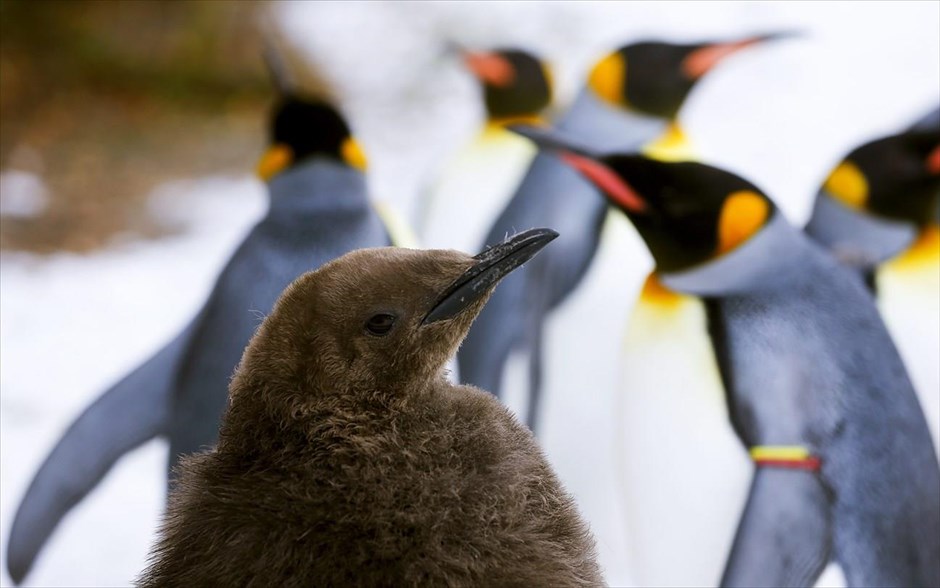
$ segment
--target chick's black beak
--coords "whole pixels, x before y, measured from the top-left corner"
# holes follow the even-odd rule
[[[488,248],[474,257],[476,263],[467,270],[448,287],[425,317],[422,324],[427,324],[454,317],[485,295],[504,277],[530,259],[547,244],[559,235],[555,230],[540,228],[521,232],[494,246]]]

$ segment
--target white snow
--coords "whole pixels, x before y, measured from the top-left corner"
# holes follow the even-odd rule
[[[570,99],[587,64],[606,49],[638,38],[706,39],[785,29],[800,29],[806,36],[745,52],[727,61],[705,80],[690,99],[682,118],[703,159],[740,172],[770,193],[793,222],[804,223],[817,185],[836,161],[854,144],[908,123],[936,104],[940,91],[940,3],[597,2],[311,3],[288,2],[276,6],[277,20],[332,83],[370,157],[373,193],[409,212],[420,187],[472,131],[481,111],[473,84],[454,58],[443,55],[439,39],[450,38],[472,47],[523,44],[552,58],[563,93]],[[124,240],[92,256],[0,254],[0,536],[1,564],[13,512],[35,469],[72,418],[98,394],[177,331],[200,305],[224,260],[264,205],[259,182],[242,177],[202,179],[165,185],[154,194],[158,213],[185,224],[183,234],[147,242]],[[620,556],[625,546],[612,451],[616,422],[612,419],[624,320],[649,263],[646,250],[627,226],[615,223],[583,289],[563,306],[549,325],[547,398],[544,406],[543,439],[546,451],[592,525],[609,583],[623,586],[631,581]],[[122,461],[101,487],[63,522],[26,582],[40,586],[126,585],[142,568],[163,501],[164,444],[154,441]],[[10,585],[4,566],[2,585]]]
[[[175,237],[149,242],[132,242],[88,256],[62,254],[49,257],[6,253],[0,254],[0,349],[2,353],[0,376],[0,467],[3,481],[0,496],[0,529],[5,563],[7,537],[15,509],[38,465],[77,414],[112,383],[143,360],[181,329],[198,308],[210,289],[219,268],[265,205],[263,186],[254,178],[212,178],[167,184],[155,191],[153,202],[159,216],[180,221],[187,232]],[[166,444],[155,440],[121,461],[100,486],[57,530],[26,582],[39,586],[125,586],[142,568],[164,500]],[[3,585],[10,585],[4,562]]]
[[[36,217],[42,214],[48,205],[48,191],[41,178],[28,172],[16,170],[0,173],[0,216],[20,218],[27,218]]]

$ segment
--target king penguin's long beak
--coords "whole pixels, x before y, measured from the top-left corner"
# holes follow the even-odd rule
[[[593,149],[580,143],[576,140],[555,129],[522,124],[513,124],[505,128],[532,141],[542,150],[572,153],[595,159],[601,155]]]
[[[473,258],[478,261],[452,283],[442,294],[440,298],[423,320],[423,325],[454,317],[483,296],[504,277],[530,259],[559,234],[555,230],[540,228],[519,233],[496,245],[488,248]]]
[[[718,42],[702,46],[687,55],[681,65],[683,72],[692,79],[699,79],[712,69],[720,62],[731,55],[750,47],[776,41],[798,38],[805,35],[800,31],[790,30],[753,36],[734,41]]]
[[[617,204],[627,210],[634,212],[644,212],[648,205],[640,195],[612,170],[600,161],[601,157],[593,150],[584,146],[556,131],[525,125],[512,125],[506,128],[533,141],[539,149],[555,152],[563,162],[577,171]]]

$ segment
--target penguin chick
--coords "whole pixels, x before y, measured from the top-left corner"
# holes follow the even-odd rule
[[[589,533],[529,431],[487,392],[446,382],[443,369],[498,280],[557,236],[553,231],[536,228],[473,257],[451,250],[366,249],[352,252],[296,280],[284,293],[246,350],[230,388],[230,401],[216,449],[186,459],[149,567],[138,581],[139,586],[249,585],[253,586],[444,585],[594,586],[603,583]]]
[[[482,243],[495,243],[519,226],[553,226],[562,233],[557,245],[508,280],[496,293],[471,330],[458,355],[460,380],[502,395],[505,365],[512,353],[528,353],[527,425],[537,431],[543,377],[542,358],[545,343],[543,333],[548,316],[581,285],[598,251],[609,206],[584,179],[550,153],[540,152],[533,158],[510,199],[491,226]],[[639,151],[664,159],[689,159],[690,149],[678,122],[679,110],[697,83],[727,58],[743,50],[787,36],[778,33],[728,41],[677,44],[650,41],[627,44],[599,60],[588,76],[585,86],[574,103],[559,119],[557,128],[578,141],[605,151]]]
[[[588,178],[633,223],[656,262],[656,277],[665,292],[682,292],[705,300],[707,326],[724,387],[731,424],[756,466],[749,493],[722,579],[722,586],[811,586],[831,558],[840,564],[850,586],[940,586],[940,472],[925,418],[904,365],[871,299],[859,280],[788,223],[765,194],[749,182],[729,172],[695,162],[666,163],[628,154],[592,155],[538,129],[520,129],[540,145],[560,152],[563,160]],[[626,390],[633,394],[650,394],[659,390]]]

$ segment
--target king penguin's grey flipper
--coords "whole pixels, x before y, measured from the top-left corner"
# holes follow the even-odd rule
[[[166,431],[173,381],[179,362],[187,347],[197,318],[173,340],[149,360],[121,380],[101,396],[75,420],[46,459],[30,484],[15,516],[7,546],[7,564],[11,578],[18,584],[30,570],[37,554],[64,516],[96,486],[118,460],[128,452]]]
[[[734,587],[791,587],[812,586],[830,560],[832,548],[831,513],[828,495],[817,473],[804,471],[763,467],[756,470],[746,504],[721,582],[721,586]]]

